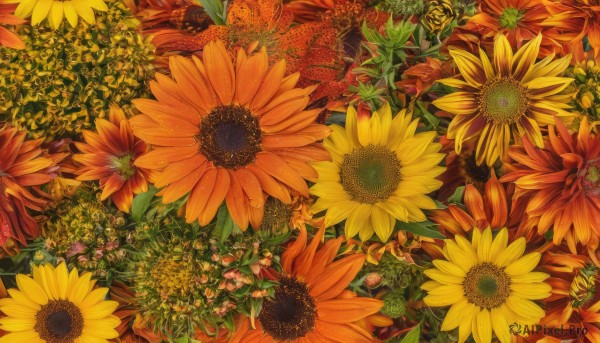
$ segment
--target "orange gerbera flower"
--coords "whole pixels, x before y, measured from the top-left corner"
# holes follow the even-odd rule
[[[592,134],[587,118],[583,118],[578,133],[571,134],[563,123],[556,119],[556,127],[549,126],[548,135],[544,142],[544,148],[536,148],[528,137],[524,137],[522,145],[510,147],[509,155],[515,162],[507,166],[509,173],[500,179],[504,182],[514,182],[516,186],[515,198],[527,199],[526,213],[538,222],[538,233],[542,234],[553,227],[553,242],[558,245],[565,238],[572,252],[575,252],[576,244],[579,242],[593,250],[597,247],[600,235],[600,137]]]
[[[467,40],[463,43],[467,43],[475,37],[487,49],[492,49],[494,37],[499,33],[505,35],[513,49],[519,49],[527,42],[536,38],[539,34],[543,32],[539,56],[544,57],[552,53],[560,51],[561,45],[545,33],[549,29],[542,23],[550,16],[542,0],[479,0],[479,12],[471,17],[466,24],[461,27],[459,32],[454,32],[449,44],[454,45],[461,40]],[[467,33],[475,33],[472,37]],[[477,52],[476,47],[473,52]]]
[[[0,0],[0,46],[5,46],[16,49],[24,49],[25,47],[24,43],[19,37],[19,36],[12,31],[1,25],[17,25],[25,23],[26,21],[14,15],[13,14],[17,6],[15,1],[4,0]]]
[[[590,44],[594,50],[596,57],[600,52],[600,0],[563,0],[559,1],[545,1],[545,4],[551,16],[543,23],[548,26],[559,29],[550,36],[555,39],[566,43],[573,42],[580,42],[587,35]]]
[[[243,321],[229,343],[315,342],[336,342],[369,343],[373,341],[370,333],[365,331],[354,323],[379,311],[383,304],[380,300],[357,296],[346,289],[362,267],[366,256],[360,253],[352,254],[334,261],[344,239],[343,237],[327,241],[319,250],[318,246],[324,235],[323,225],[307,245],[307,231],[302,228],[296,241],[289,245],[282,258],[283,275],[276,278],[279,283],[273,298],[264,300],[262,309],[256,321],[248,319]]]
[[[284,77],[286,66],[285,60],[281,60],[269,69],[266,48],[249,58],[241,48],[235,61],[231,61],[222,41],[214,41],[205,47],[202,59],[177,56],[170,58],[170,67],[174,80],[158,73],[150,88],[158,100],[138,99],[133,101],[141,113],[130,120],[135,135],[154,146],[154,150],[136,160],[135,166],[163,171],[156,178],[156,187],[165,187],[161,192],[163,203],[170,203],[189,193],[186,205],[186,218],[189,223],[197,219],[202,226],[210,223],[224,199],[235,223],[245,230],[249,224],[258,229],[263,216],[264,192],[287,204],[291,203],[290,189],[308,198],[308,188],[304,178],[311,179],[319,176],[308,162],[329,159],[329,155],[317,142],[330,134],[330,128],[314,123],[320,109],[304,111],[313,87],[301,89],[295,87],[299,74],[294,74]]]
[[[74,160],[84,165],[77,172],[77,179],[82,181],[99,180],[102,191],[101,200],[104,200],[110,196],[115,205],[123,212],[129,212],[133,201],[133,195],[148,191],[148,179],[152,176],[149,170],[134,166],[134,161],[148,150],[148,146],[142,141],[134,137],[132,130],[122,110],[115,105],[110,107],[109,120],[97,119],[95,123],[98,133],[86,130],[82,131],[86,143],[75,142],[76,147],[83,153],[74,155]]]
[[[40,190],[39,186],[48,183],[57,175],[58,169],[57,163],[68,155],[66,154],[56,154],[50,155],[41,149],[42,139],[25,141],[26,133],[17,131],[17,129],[5,125],[0,130],[0,244],[6,251],[9,240],[14,239],[24,244],[27,239],[37,238],[40,232],[36,221],[26,209],[40,211],[47,202],[47,195]]]

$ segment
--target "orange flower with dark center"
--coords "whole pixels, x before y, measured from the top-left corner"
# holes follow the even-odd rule
[[[25,23],[26,21],[18,17],[13,14],[18,4],[7,3],[6,0],[0,0],[0,46],[6,46],[15,49],[24,49],[25,45],[24,44],[17,34],[2,25],[19,25]]]
[[[588,119],[584,118],[577,133],[570,133],[562,122],[556,120],[556,127],[549,126],[548,137],[544,141],[544,148],[536,148],[528,137],[524,137],[522,145],[510,147],[509,154],[514,162],[506,166],[509,172],[501,178],[501,182],[514,182],[516,186],[515,197],[527,202],[526,213],[537,221],[539,234],[543,234],[553,227],[553,242],[558,245],[565,239],[573,253],[578,242],[592,249],[597,248],[600,231],[600,136],[592,134]]]
[[[596,57],[600,51],[600,0],[562,0],[560,1],[545,1],[545,4],[551,16],[544,21],[544,25],[558,29],[550,35],[554,39],[567,43],[575,41],[580,42],[587,35],[590,44],[594,50]]]
[[[357,296],[346,289],[362,267],[366,255],[357,253],[335,260],[344,237],[328,240],[321,248],[317,248],[324,235],[324,227],[321,227],[310,243],[307,243],[307,231],[301,227],[299,237],[288,246],[282,257],[283,275],[274,278],[280,283],[275,289],[275,294],[271,299],[264,299],[262,309],[256,321],[252,321],[255,325],[255,329],[251,329],[251,319],[242,321],[229,343],[286,342],[339,342],[368,343],[373,341],[371,334],[354,323],[378,312],[384,304],[379,300]]]
[[[92,131],[84,130],[83,135],[86,143],[75,142],[76,147],[83,153],[74,155],[74,160],[84,165],[77,172],[77,179],[82,181],[99,180],[102,191],[101,200],[105,200],[109,197],[122,212],[129,212],[133,201],[133,195],[148,191],[148,179],[152,176],[149,170],[135,166],[133,162],[148,150],[146,143],[134,137],[133,132],[122,110],[115,105],[110,108],[109,120],[101,119],[96,120],[97,133]]]
[[[162,189],[163,203],[174,202],[189,193],[186,203],[186,218],[189,223],[197,219],[202,226],[210,223],[224,199],[235,223],[244,230],[250,222],[254,228],[259,228],[264,212],[264,193],[270,195],[287,204],[291,203],[293,192],[308,198],[308,188],[304,179],[314,179],[318,175],[308,162],[329,159],[329,155],[317,142],[330,134],[330,128],[313,123],[321,110],[304,110],[309,101],[309,95],[314,88],[295,88],[299,75],[293,74],[285,77],[286,63],[283,59],[269,69],[266,48],[250,57],[240,48],[236,61],[231,61],[222,41],[210,42],[205,48],[202,59],[177,56],[169,59],[173,79],[158,73],[150,86],[157,100],[138,99],[133,102],[143,114],[133,117],[130,121],[135,134],[155,149],[136,160],[135,166],[162,171],[157,176],[155,186]]]
[[[63,153],[50,155],[41,149],[43,139],[25,141],[26,133],[17,131],[17,129],[4,125],[0,130],[0,245],[6,250],[10,244],[9,240],[14,239],[25,244],[27,239],[32,239],[38,237],[40,232],[36,221],[27,210],[41,211],[47,202],[48,195],[41,191],[39,187],[49,182],[57,175],[58,169],[57,163],[68,155]]]

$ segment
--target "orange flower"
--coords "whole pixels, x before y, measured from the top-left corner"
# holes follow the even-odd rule
[[[11,0],[10,4],[8,0],[0,0],[0,42],[0,46],[5,46],[16,49],[24,49],[25,45],[19,37],[12,31],[1,25],[17,25],[25,23],[26,21],[14,15],[13,14],[16,8],[17,4],[12,2],[16,2]]]
[[[507,195],[507,191],[497,179],[494,171],[492,169],[490,178],[485,184],[485,192],[481,193],[474,185],[470,184],[466,185],[464,192],[463,201],[465,206],[465,210],[456,204],[451,204],[445,209],[432,211],[432,220],[440,225],[440,227],[447,231],[450,237],[457,235],[465,236],[476,227],[482,229],[489,227],[493,230],[504,228],[513,229],[523,232],[527,232],[527,229],[534,225],[533,221],[529,220],[524,214],[524,207],[522,203],[510,202]]]
[[[27,209],[41,211],[47,201],[48,195],[40,190],[39,186],[48,183],[57,175],[58,169],[57,163],[67,156],[67,154],[56,154],[50,155],[41,149],[42,139],[25,141],[26,133],[17,131],[17,129],[4,125],[0,130],[0,245],[6,250],[12,244],[11,240],[14,239],[24,244],[26,240],[38,237],[40,233],[36,220],[28,213]]]
[[[134,137],[132,130],[122,110],[115,105],[110,108],[109,120],[101,119],[96,119],[96,128],[98,133],[86,130],[82,131],[86,143],[75,143],[76,147],[84,154],[74,154],[74,160],[84,165],[77,172],[79,180],[100,180],[100,187],[103,191],[100,200],[104,200],[110,196],[115,205],[123,212],[129,212],[133,199],[133,195],[148,191],[148,179],[152,176],[150,171],[134,166],[134,161],[148,150],[147,145],[142,141]]]
[[[587,118],[583,118],[578,133],[571,134],[563,123],[556,119],[556,127],[549,126],[548,135],[544,142],[545,148],[535,148],[528,137],[524,137],[522,145],[510,147],[509,155],[515,162],[507,166],[509,173],[501,178],[501,182],[514,182],[516,186],[515,197],[524,199],[527,203],[526,211],[530,218],[536,218],[539,235],[543,234],[553,227],[553,241],[557,246],[565,238],[572,252],[574,252],[578,241],[593,250],[597,247],[600,233],[600,137],[592,134]]]
[[[545,305],[546,316],[541,320],[540,324],[550,327],[558,327],[586,329],[585,336],[590,342],[600,342],[600,296],[597,292],[600,287],[599,269],[587,256],[565,253],[561,251],[549,252],[544,253],[540,263],[541,270],[551,275],[545,282],[552,286],[551,296],[543,300]],[[563,340],[578,339],[584,338],[574,332],[570,335],[555,337]],[[554,342],[551,337],[547,337],[549,342]],[[537,339],[530,342],[534,342],[542,337],[532,337]],[[569,334],[569,329],[564,331]]]
[[[290,189],[308,198],[308,188],[304,179],[315,179],[318,175],[308,162],[327,160],[330,156],[317,142],[330,134],[330,128],[313,123],[320,110],[304,111],[313,87],[301,89],[295,87],[299,74],[284,76],[286,64],[283,59],[269,69],[266,49],[250,57],[240,48],[236,61],[231,62],[222,40],[207,44],[202,59],[177,56],[170,58],[170,67],[174,80],[161,74],[156,75],[157,81],[151,83],[152,92],[158,100],[138,99],[133,101],[142,114],[130,119],[135,135],[154,146],[154,150],[136,160],[135,166],[161,171],[156,180],[156,187],[165,187],[161,192],[163,203],[169,203],[189,194],[186,205],[186,218],[189,223],[197,219],[202,226],[210,223],[224,199],[235,223],[245,230],[249,223],[255,228],[259,227],[264,212],[264,192],[287,204],[291,203]]]
[[[478,13],[471,17],[467,23],[461,29],[462,33],[455,33],[451,41],[457,38],[470,39],[466,32],[475,33],[481,41],[482,45],[489,49],[493,46],[493,39],[499,33],[505,35],[513,49],[519,49],[527,42],[535,39],[538,34],[543,33],[540,49],[540,56],[543,57],[555,52],[559,52],[561,48],[560,44],[546,34],[546,31],[550,29],[543,25],[543,21],[548,18],[549,14],[542,0],[481,0]]]
[[[343,237],[327,241],[319,250],[318,246],[324,235],[324,227],[322,227],[308,244],[306,229],[301,229],[297,240],[288,246],[282,257],[282,265],[284,274],[277,278],[280,285],[276,287],[274,298],[264,300],[261,311],[256,321],[249,319],[242,321],[229,343],[243,343],[308,342],[341,342],[365,343],[372,342],[371,334],[354,323],[378,312],[383,305],[380,300],[362,297],[357,297],[346,289],[362,267],[366,255],[355,253],[334,261],[343,241]]]
[[[551,16],[544,21],[544,24],[550,27],[556,27],[558,30],[549,35],[554,39],[567,43],[572,42],[581,42],[586,34],[590,44],[594,50],[596,57],[600,51],[600,1],[596,0],[562,0],[560,1],[546,1],[545,4]]]

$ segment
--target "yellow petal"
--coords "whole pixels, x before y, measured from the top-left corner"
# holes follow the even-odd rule
[[[73,0],[71,1],[78,15],[89,24],[94,24],[95,22],[95,15],[87,0]]]
[[[541,254],[537,252],[532,253],[528,254],[511,263],[505,268],[505,272],[509,275],[520,275],[528,273],[532,271],[538,264],[541,258]]]
[[[76,10],[72,2],[73,1],[64,1],[63,4],[64,11],[64,15],[71,26],[74,27],[77,25],[78,19],[78,15]]]
[[[48,299],[46,291],[37,283],[32,279],[22,274],[17,274],[16,279],[19,290],[28,298],[34,302],[40,305],[44,305],[48,303]]]
[[[48,15],[50,10],[53,3],[53,0],[38,0],[33,10],[32,16],[31,23],[33,26],[37,25],[43,21]]]

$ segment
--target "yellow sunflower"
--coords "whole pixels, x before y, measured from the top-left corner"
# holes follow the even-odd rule
[[[436,204],[427,194],[441,187],[442,182],[434,179],[445,170],[438,165],[445,155],[440,152],[441,144],[433,142],[438,135],[434,132],[423,132],[415,134],[419,119],[412,120],[412,115],[403,110],[393,118],[390,107],[386,105],[371,115],[358,115],[353,106],[348,109],[345,128],[337,125],[331,125],[332,135],[324,140],[324,146],[332,156],[333,162],[318,162],[313,164],[319,175],[315,185],[310,189],[311,193],[319,198],[312,207],[314,213],[325,211],[325,226],[331,226],[345,220],[345,233],[347,237],[354,237],[357,233],[362,241],[368,240],[374,233],[384,242],[388,240],[397,220],[404,222],[419,222],[427,220],[422,209],[436,209]]]
[[[103,0],[17,0],[19,4],[15,11],[15,15],[24,19],[31,16],[31,24],[35,26],[39,24],[47,18],[49,23],[52,28],[57,29],[61,24],[64,16],[71,26],[76,27],[79,16],[88,23],[95,24],[95,18],[94,9],[98,11],[107,11],[108,7]]]
[[[498,35],[494,43],[494,51],[493,62],[481,49],[478,57],[468,52],[458,49],[450,49],[450,54],[461,73],[460,78],[448,78],[437,81],[459,90],[436,100],[432,104],[443,110],[455,115],[448,129],[448,138],[455,140],[455,150],[459,154],[464,142],[474,140],[477,165],[481,165],[484,161],[491,167],[499,157],[505,161],[507,157],[507,150],[512,137],[521,137],[526,134],[538,147],[544,147],[540,127],[554,124],[554,115],[566,121],[576,116],[566,111],[572,94],[560,94],[574,79],[559,76],[569,65],[571,55],[553,61],[554,53],[536,64],[542,38],[541,34],[514,53],[505,35]]]
[[[445,240],[443,251],[445,260],[433,260],[434,268],[424,272],[432,280],[424,283],[421,287],[429,293],[423,300],[429,306],[451,306],[441,326],[441,331],[449,331],[459,327],[459,342],[463,342],[472,334],[476,342],[491,343],[493,332],[501,343],[511,342],[514,337],[510,332],[510,324],[531,325],[537,324],[545,314],[544,310],[533,301],[549,297],[552,287],[544,282],[550,275],[532,271],[539,263],[542,254],[535,252],[523,256],[527,241],[522,237],[508,245],[508,230],[504,227],[492,240],[492,230],[488,227],[483,232],[474,228],[472,242],[458,235],[452,240]]]
[[[30,342],[37,343],[108,343],[108,340],[119,336],[115,329],[121,322],[113,313],[118,306],[117,302],[104,300],[109,288],[94,288],[95,282],[91,280],[91,273],[85,273],[79,277],[77,270],[73,269],[69,273],[64,263],[55,268],[48,264],[33,269],[33,279],[20,273],[16,277],[18,289],[9,289],[10,298],[0,299],[0,310],[7,316],[0,319],[0,329],[10,333],[0,338],[0,343]]]

